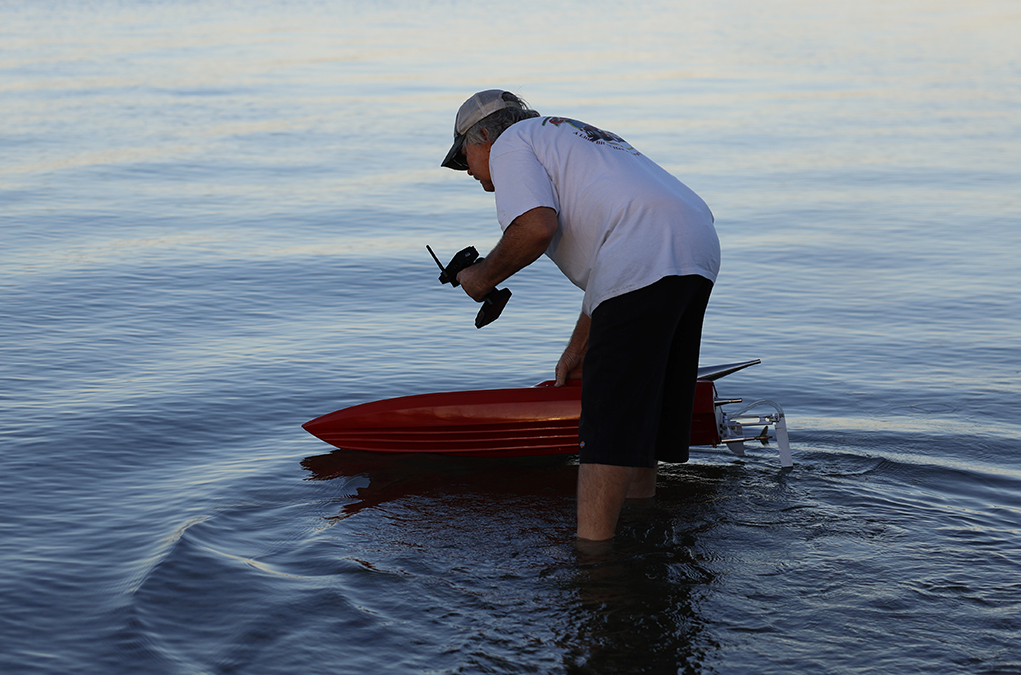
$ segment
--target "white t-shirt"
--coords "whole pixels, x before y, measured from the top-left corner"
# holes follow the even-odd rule
[[[585,292],[582,310],[589,315],[602,301],[649,285],[666,276],[695,274],[715,282],[720,264],[720,248],[711,211],[697,194],[619,137],[574,120],[556,117],[541,117],[518,122],[503,132],[490,149],[490,170],[495,189],[498,220],[504,230],[520,215],[536,207],[552,207],[558,214],[559,227],[546,253],[569,279]]]

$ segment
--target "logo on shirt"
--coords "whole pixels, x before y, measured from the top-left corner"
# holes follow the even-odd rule
[[[543,120],[542,125],[551,124],[559,128],[563,125],[567,125],[575,129],[574,134],[598,145],[605,145],[618,150],[622,150],[639,157],[641,153],[619,136],[613,133],[602,130],[589,124],[568,118],[560,117],[550,117]]]

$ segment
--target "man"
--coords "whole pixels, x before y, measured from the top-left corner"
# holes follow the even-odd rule
[[[457,278],[468,295],[478,301],[513,274],[546,253],[573,283],[585,291],[581,315],[555,371],[557,384],[582,376],[582,410],[579,428],[578,537],[587,541],[612,538],[625,499],[654,496],[658,461],[682,462],[687,460],[702,321],[720,262],[719,243],[708,206],[692,191],[617,135],[563,117],[542,117],[511,92],[491,90],[476,93],[461,106],[455,122],[454,143],[441,165],[469,172],[487,192],[494,192],[502,238],[484,261],[463,270]]]

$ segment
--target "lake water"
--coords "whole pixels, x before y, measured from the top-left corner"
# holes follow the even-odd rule
[[[500,9],[467,1],[5,0],[0,5],[0,668],[4,673],[1021,673],[1021,344],[1021,12],[1013,1],[773,2],[520,2]],[[485,253],[499,238],[492,198],[463,174],[439,168],[458,106],[471,92],[494,87],[512,88],[543,113],[576,117],[619,134],[698,191],[715,212],[724,262],[705,323],[703,365],[761,358],[762,364],[719,381],[721,395],[776,399],[787,413],[796,467],[781,473],[774,446],[750,448],[745,459],[708,448],[663,471],[655,506],[626,508],[614,545],[596,553],[574,547],[574,462],[371,457],[332,449],[301,430],[302,422],[347,405],[405,394],[528,385],[548,378],[577,316],[581,296],[545,258],[506,282],[515,294],[499,322],[476,331],[472,301],[438,282],[426,243],[445,257],[470,243]]]

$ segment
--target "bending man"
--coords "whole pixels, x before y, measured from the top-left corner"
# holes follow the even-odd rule
[[[571,338],[556,367],[557,385],[582,377],[582,410],[579,428],[578,537],[595,541],[612,538],[625,499],[654,496],[658,461],[687,462],[703,317],[720,265],[720,248],[710,209],[693,191],[616,135],[578,121],[561,117],[541,117],[512,92],[490,90],[474,94],[457,112],[453,144],[441,166],[469,172],[487,192],[494,192],[502,237],[483,262],[464,269],[457,277],[467,294],[478,302],[507,278],[545,253],[584,294],[582,311]]]

